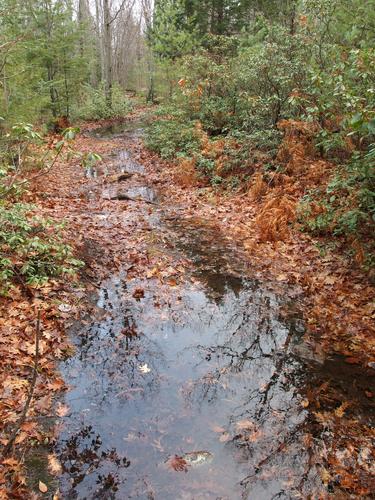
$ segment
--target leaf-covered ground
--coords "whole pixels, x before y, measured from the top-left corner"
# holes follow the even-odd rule
[[[139,211],[140,201],[107,199],[101,195],[113,182],[110,152],[123,146],[122,138],[99,141],[87,133],[99,124],[86,124],[74,147],[82,152],[94,151],[102,155],[105,161],[99,166],[109,174],[90,179],[75,158],[58,162],[52,171],[37,180],[28,197],[36,203],[41,214],[67,222],[65,236],[86,264],[79,285],[56,281],[38,290],[15,289],[10,297],[1,299],[0,337],[2,398],[0,403],[1,445],[6,445],[21,415],[29,393],[34,364],[37,314],[41,311],[40,351],[34,395],[25,421],[20,428],[11,451],[2,461],[0,472],[0,498],[31,498],[56,491],[56,487],[46,472],[48,468],[52,475],[59,472],[59,465],[49,446],[55,437],[48,425],[49,417],[64,416],[65,409],[58,401],[59,396],[66,388],[57,371],[58,361],[71,352],[65,330],[87,308],[86,295],[96,288],[101,279],[125,265],[130,274],[152,276],[172,285],[187,264],[174,262],[170,255],[153,254],[150,250],[150,232]],[[307,327],[306,337],[317,360],[323,361],[327,354],[339,354],[349,372],[354,369],[372,375],[375,367],[374,308],[374,288],[361,270],[352,266],[344,257],[329,251],[322,256],[314,239],[290,227],[288,223],[288,201],[287,197],[261,195],[254,186],[246,193],[228,195],[209,187],[202,187],[181,177],[180,166],[164,162],[143,147],[141,139],[134,138],[125,145],[146,169],[147,183],[168,193],[159,203],[172,207],[175,213],[211,221],[229,238],[241,244],[257,278],[271,276],[281,284],[292,283],[304,293],[304,317]],[[304,405],[310,408],[314,427],[327,431],[327,448],[320,458],[323,464],[322,481],[329,488],[338,483],[343,494],[369,496],[374,489],[373,450],[370,446],[375,433],[356,411],[357,399],[343,400],[343,395],[323,383],[308,395]],[[32,484],[40,493],[29,493],[24,464],[38,443],[46,446],[45,468]],[[360,398],[368,401],[368,405],[373,411],[375,388],[359,388]],[[310,163],[310,172],[315,184],[327,166]],[[267,237],[276,225],[284,231],[281,239]],[[288,185],[289,194],[299,186]]]

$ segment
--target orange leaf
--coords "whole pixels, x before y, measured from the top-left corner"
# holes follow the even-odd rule
[[[56,414],[61,417],[62,417],[66,416],[69,412],[70,410],[68,406],[60,403],[58,403],[56,411]]]
[[[39,489],[42,493],[46,493],[48,490],[48,488],[46,484],[39,480]]]

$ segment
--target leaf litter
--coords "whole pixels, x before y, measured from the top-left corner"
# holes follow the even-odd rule
[[[146,220],[140,225],[135,216],[137,209],[132,203],[104,199],[101,195],[103,179],[88,179],[73,159],[66,163],[60,160],[54,170],[33,186],[28,197],[38,204],[41,213],[58,221],[67,220],[65,235],[88,265],[82,276],[84,288],[74,288],[65,283],[53,281],[48,285],[33,291],[33,298],[26,297],[23,290],[15,288],[11,298],[1,298],[0,341],[3,396],[0,408],[3,436],[0,442],[5,445],[10,431],[21,413],[29,391],[30,368],[33,364],[36,309],[42,310],[42,343],[40,365],[35,394],[26,423],[22,426],[12,456],[2,460],[0,472],[0,487],[3,494],[22,499],[27,491],[22,449],[30,449],[31,443],[42,443],[47,433],[40,425],[39,417],[53,412],[62,418],[70,411],[62,405],[53,405],[53,399],[66,389],[56,370],[56,363],[72,351],[64,331],[69,325],[71,312],[91,306],[82,303],[88,292],[97,290],[97,283],[114,271],[127,266],[129,280],[142,276],[176,287],[181,276],[188,273],[191,263],[185,259],[178,262],[167,252],[163,254],[151,252],[152,230]],[[241,244],[247,259],[251,260],[255,277],[275,276],[275,290],[280,282],[293,284],[305,293],[304,305],[307,330],[304,336],[314,351],[342,355],[347,365],[358,365],[371,370],[375,360],[373,288],[360,271],[338,256],[329,252],[323,260],[312,238],[291,229],[287,222],[293,218],[293,206],[288,198],[274,206],[270,198],[261,208],[260,214],[255,218],[263,196],[253,196],[244,202],[243,194],[226,197],[209,187],[203,194],[199,188],[182,186],[173,175],[176,166],[163,162],[144,148],[138,139],[128,144],[133,156],[148,169],[148,182],[168,189],[168,200],[171,216],[181,215],[213,221],[228,237]],[[354,416],[356,402],[339,400],[341,395],[332,393],[329,385],[316,395],[302,400],[301,405],[314,414],[316,424],[329,429],[331,437],[321,458],[325,465],[321,470],[321,479],[328,488],[335,482],[348,494],[368,495],[372,490],[374,473],[370,465],[373,460],[373,430]],[[119,145],[111,141],[99,141],[80,135],[75,144],[82,151],[94,150],[104,155]],[[239,420],[235,430],[246,440],[258,439],[257,428],[250,422]],[[185,471],[191,465],[184,455],[172,457],[171,469]],[[281,218],[271,226],[260,229],[261,220],[273,218],[275,210],[288,215],[286,222]],[[58,474],[61,466],[52,453],[49,457],[51,473]],[[368,400],[373,400],[374,392],[370,386],[361,389]],[[217,427],[220,441],[225,443],[230,433]],[[145,292],[143,288],[134,288],[134,298],[142,300]],[[146,363],[138,367],[143,374],[151,371]],[[49,489],[41,480],[38,488],[43,494]],[[284,233],[280,239],[274,232]]]

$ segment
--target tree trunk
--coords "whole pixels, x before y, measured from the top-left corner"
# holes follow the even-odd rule
[[[146,32],[148,41],[147,54],[147,61],[148,83],[148,89],[147,94],[146,101],[153,103],[155,98],[155,73],[153,53],[151,43],[151,32],[153,24],[153,17],[155,10],[157,6],[157,0],[155,0],[153,9],[152,4],[149,0],[142,0],[142,6],[143,14],[146,26]]]
[[[112,107],[112,76],[113,72],[112,63],[112,41],[111,24],[110,7],[109,0],[103,0],[103,29],[104,59],[103,63],[104,69],[104,85],[105,97],[107,106],[111,109]]]

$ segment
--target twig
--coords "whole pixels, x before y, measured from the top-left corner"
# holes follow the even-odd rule
[[[51,171],[55,164],[61,153],[63,148],[60,148],[54,158],[52,162],[47,168],[47,169],[42,170],[35,175],[31,177],[28,181],[32,181],[41,176],[42,175],[48,174]]]
[[[27,416],[28,411],[32,400],[35,388],[37,378],[39,357],[39,351],[40,329],[40,309],[38,312],[36,329],[35,340],[35,350],[34,361],[33,374],[30,387],[29,394],[22,413],[20,418],[17,423],[8,441],[3,450],[2,454],[2,458],[5,458],[9,453],[17,436],[18,432],[25,421]]]
[[[124,201],[122,200],[138,202],[143,202],[147,204],[151,204],[157,206],[158,206],[158,203],[154,202],[153,201],[141,198],[134,198],[126,194],[122,194],[120,193],[116,195],[107,199],[112,200],[117,200]]]

